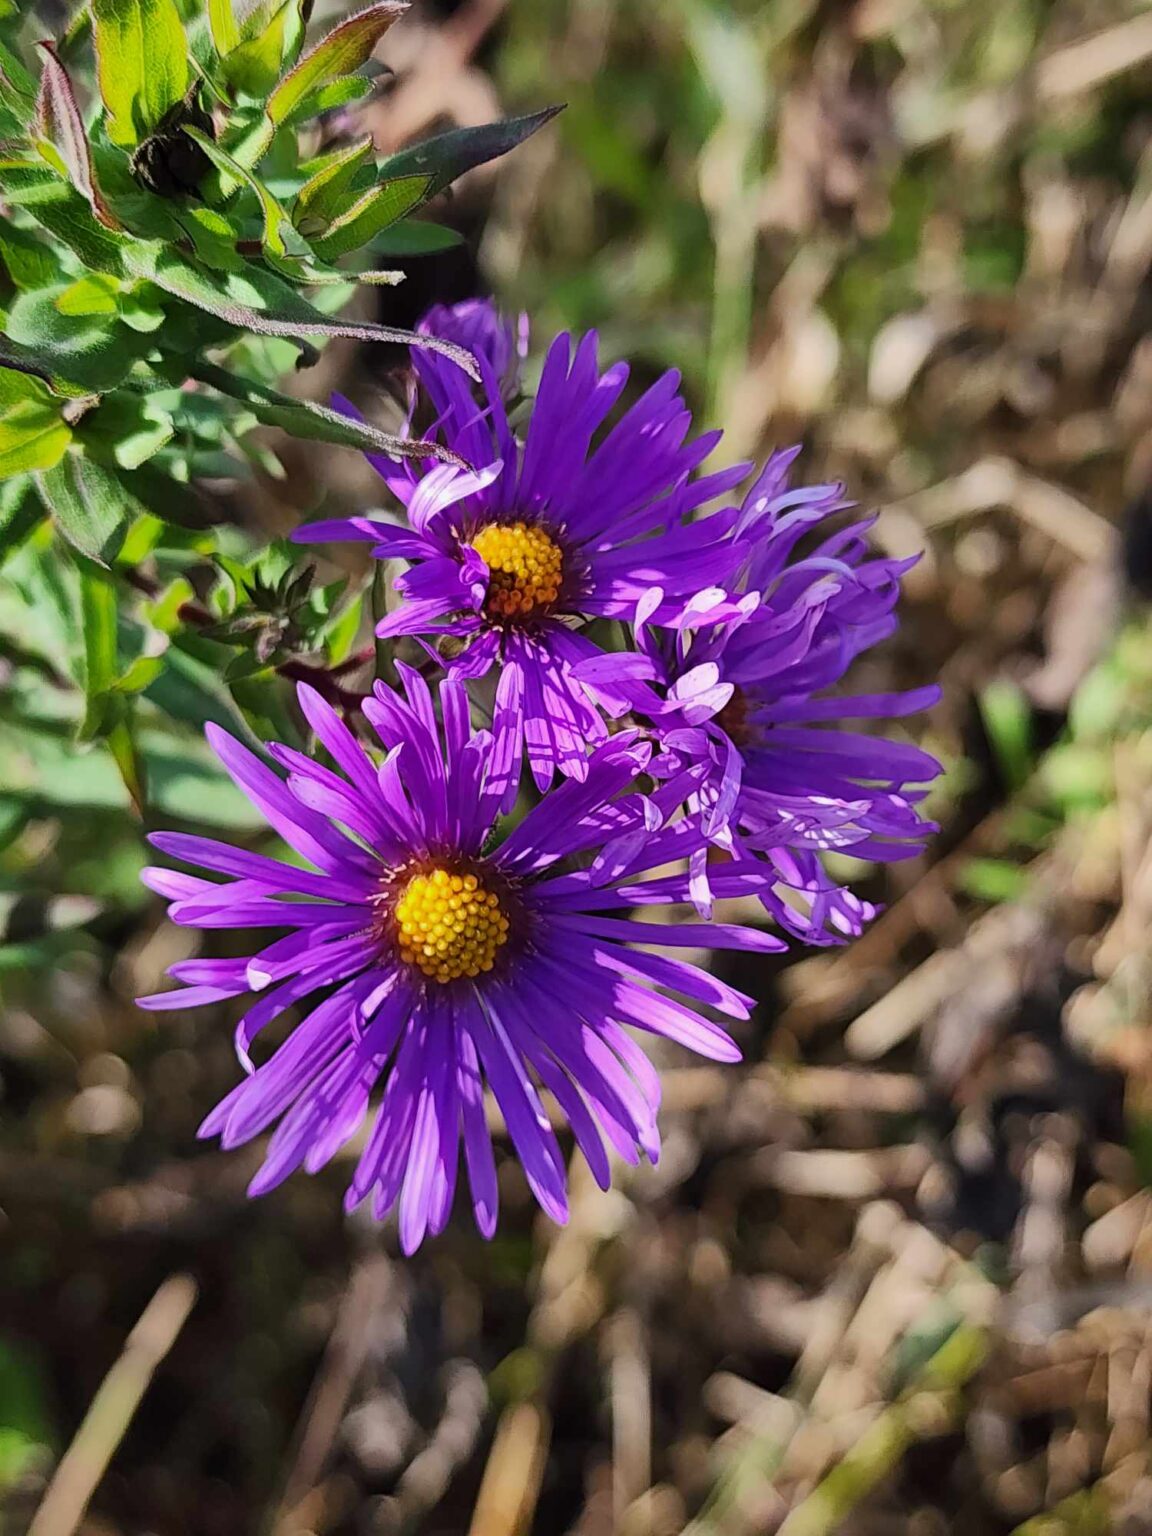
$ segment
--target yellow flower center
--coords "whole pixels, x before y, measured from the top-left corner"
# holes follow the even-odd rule
[[[499,951],[507,941],[510,925],[496,894],[487,890],[474,874],[451,873],[441,867],[411,876],[401,892],[394,907],[399,954],[404,963],[417,966],[428,978],[446,983],[492,970]]]
[[[486,524],[469,541],[489,567],[490,577],[485,607],[489,616],[498,618],[529,617],[546,610],[558,600],[563,577],[563,552],[543,528],[523,522]]]

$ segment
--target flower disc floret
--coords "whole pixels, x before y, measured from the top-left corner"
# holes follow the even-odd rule
[[[481,528],[470,541],[489,569],[490,576],[484,611],[490,616],[499,619],[526,618],[547,612],[558,602],[564,573],[563,551],[547,531],[538,525],[518,521],[513,523],[490,523]]]
[[[412,875],[403,887],[394,905],[397,945],[401,961],[418,968],[428,978],[444,984],[492,971],[499,953],[508,940],[510,923],[495,892],[487,889],[474,873],[460,874],[441,867]]]

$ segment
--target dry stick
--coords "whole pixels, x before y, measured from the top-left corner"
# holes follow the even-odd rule
[[[73,1441],[60,1462],[29,1529],[28,1536],[72,1536],[82,1521],[88,1504],[128,1428],[153,1375],[174,1344],[197,1298],[197,1286],[189,1274],[171,1275],[157,1290],[127,1340],[121,1355],[102,1382]]]
[[[302,1504],[318,1484],[363,1363],[370,1338],[372,1320],[386,1299],[392,1267],[384,1254],[373,1254],[358,1264],[347,1287],[329,1343],[298,1426],[295,1456],[272,1526],[275,1536],[285,1536],[297,1529],[296,1518]]]

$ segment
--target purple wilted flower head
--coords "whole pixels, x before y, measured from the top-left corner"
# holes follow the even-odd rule
[[[742,580],[743,596],[707,590],[686,606],[676,628],[658,627],[659,597],[647,593],[638,606],[635,627],[638,652],[584,663],[577,672],[613,715],[631,714],[648,725],[661,749],[649,770],[656,774],[681,774],[687,764],[703,765],[707,776],[688,795],[687,807],[707,839],[739,856],[762,856],[776,877],[760,899],[784,928],[811,944],[835,943],[860,932],[876,909],[830,879],[818,856],[832,850],[883,863],[914,856],[934,826],[919,817],[920,786],[941,772],[938,761],[914,745],[842,728],[844,721],[903,717],[937,702],[939,688],[851,695],[831,693],[857,657],[895,630],[900,577],[914,561],[872,557],[866,537],[874,518],[831,532],[806,555],[794,557],[802,536],[847,506],[840,486],[789,487],[789,472],[799,449],[774,454],[745,498],[736,532],[752,549]],[[691,852],[693,898],[707,912],[712,871],[704,846]]]
[[[399,1237],[406,1252],[446,1225],[453,1202],[461,1140],[478,1228],[491,1236],[497,1218],[497,1181],[483,1104],[485,1085],[493,1092],[530,1185],[544,1211],[560,1222],[567,1214],[564,1160],[539,1098],[540,1085],[551,1091],[599,1183],[610,1181],[604,1138],[629,1162],[658,1155],[659,1080],[628,1028],[650,1031],[720,1061],[740,1054],[726,1032],[699,1011],[703,1003],[734,1019],[747,1017],[750,999],[685,960],[633,951],[629,942],[772,950],[781,942],[762,931],[691,922],[681,926],[627,921],[626,910],[687,899],[687,880],[672,873],[645,880],[644,871],[692,851],[700,835],[688,820],[662,824],[684,787],[671,783],[646,798],[633,789],[651,749],[627,732],[592,754],[585,780],[557,785],[509,831],[498,821],[511,738],[471,729],[464,685],[447,679],[435,698],[419,675],[402,667],[404,698],[379,685],[363,710],[387,751],[378,764],[316,691],[300,686],[300,706],[336,769],[283,745],[270,748],[283,777],[227,734],[209,726],[212,743],[231,776],[308,868],[189,834],[159,833],[151,839],[162,852],[210,873],[208,878],[157,868],[145,873],[177,924],[282,931],[249,958],[186,960],[170,970],[186,987],[140,1000],[147,1009],[173,1009],[243,996],[250,1000],[235,1037],[246,1076],[205,1120],[200,1133],[236,1147],[278,1123],[250,1192],[266,1192],[300,1166],[315,1173],[362,1127],[377,1083],[384,1087],[345,1199],[350,1208],[371,1197],[377,1218],[399,1203]],[[260,1031],[297,1005],[305,1015],[264,1063],[254,1067],[249,1053]],[[734,861],[714,877],[718,892],[736,894],[759,888],[762,866]]]
[[[691,479],[721,434],[689,438],[690,420],[675,371],[664,374],[609,427],[605,425],[629,378],[625,363],[599,369],[596,336],[558,336],[549,350],[522,442],[511,426],[497,369],[504,350],[494,309],[484,324],[476,307],[458,308],[435,318],[436,334],[462,341],[479,334],[480,399],[462,370],[431,353],[414,353],[413,361],[436,422],[434,433],[473,468],[372,457],[372,463],[407,510],[407,527],[361,518],[313,523],[295,531],[299,542],[365,539],[379,558],[397,557],[410,563],[395,585],[405,600],[378,626],[380,636],[410,635],[456,642],[441,657],[451,676],[473,679],[499,667],[494,723],[512,720],[539,788],[547,787],[557,769],[578,780],[585,774],[589,747],[605,740],[606,726],[572,668],[600,654],[596,643],[573,625],[594,618],[630,619],[640,598],[655,586],[663,593],[657,618],[670,619],[703,584],[724,582],[734,574],[742,553],[732,536],[738,516],[734,507],[691,523],[688,515],[741,480],[741,467]]]

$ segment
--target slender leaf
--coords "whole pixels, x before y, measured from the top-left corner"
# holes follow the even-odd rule
[[[296,126],[307,122],[325,113],[329,113],[367,96],[374,88],[374,81],[364,76],[347,76],[341,79],[330,82],[307,94],[287,116],[282,126]]]
[[[267,103],[267,115],[272,125],[279,126],[308,95],[326,83],[352,73],[367,62],[380,38],[409,7],[401,0],[380,0],[362,11],[344,20],[308,51],[273,91]]]
[[[421,219],[412,219],[396,224],[369,241],[369,250],[388,257],[416,256],[440,252],[461,245],[464,237],[456,229]]]
[[[418,174],[430,175],[432,180],[429,196],[433,195],[465,172],[508,153],[550,121],[564,108],[557,104],[530,115],[471,128],[452,130],[402,150],[385,161],[380,167],[380,175],[389,179]]]
[[[225,177],[231,177],[248,186],[256,197],[261,208],[263,221],[262,246],[266,254],[274,258],[283,258],[288,254],[289,242],[293,245],[293,255],[308,255],[308,248],[296,234],[287,213],[263,181],[237,162],[209,137],[190,127],[186,132],[204,151],[207,156]]]
[[[234,399],[242,401],[257,419],[265,424],[279,427],[294,436],[354,448],[366,453],[383,454],[393,458],[432,457],[448,463],[463,464],[457,455],[435,443],[397,438],[367,423],[354,420],[315,402],[296,400],[271,388],[226,372],[212,364],[200,363],[194,369],[194,376]]]
[[[207,272],[195,267],[177,252],[141,244],[127,254],[136,275],[154,282],[156,286],[240,330],[301,341],[338,336],[424,346],[445,355],[474,378],[478,377],[474,360],[463,348],[435,337],[424,336],[369,322],[331,318],[306,300],[274,274],[253,265],[238,273]]]
[[[36,109],[35,132],[57,161],[62,172],[88,203],[97,219],[108,229],[117,229],[121,227],[103,199],[94,177],[86,131],[68,74],[60,62],[50,41],[39,42],[44,55],[41,83]]]
[[[132,149],[150,135],[168,112],[183,99],[189,83],[187,41],[175,0],[91,0],[100,91],[109,115],[108,134],[113,142]]]
[[[79,556],[76,561],[80,576],[81,613],[84,642],[84,681],[86,712],[80,731],[80,740],[90,740],[98,734],[104,717],[103,698],[117,681],[117,596],[115,583],[109,570]]]
[[[208,20],[214,47],[220,56],[228,55],[240,42],[240,31],[237,24],[232,0],[208,0]]]
[[[347,213],[333,222],[322,236],[312,241],[315,252],[322,260],[331,260],[359,248],[419,206],[427,199],[432,185],[432,176],[418,175],[388,181],[366,193]]]

